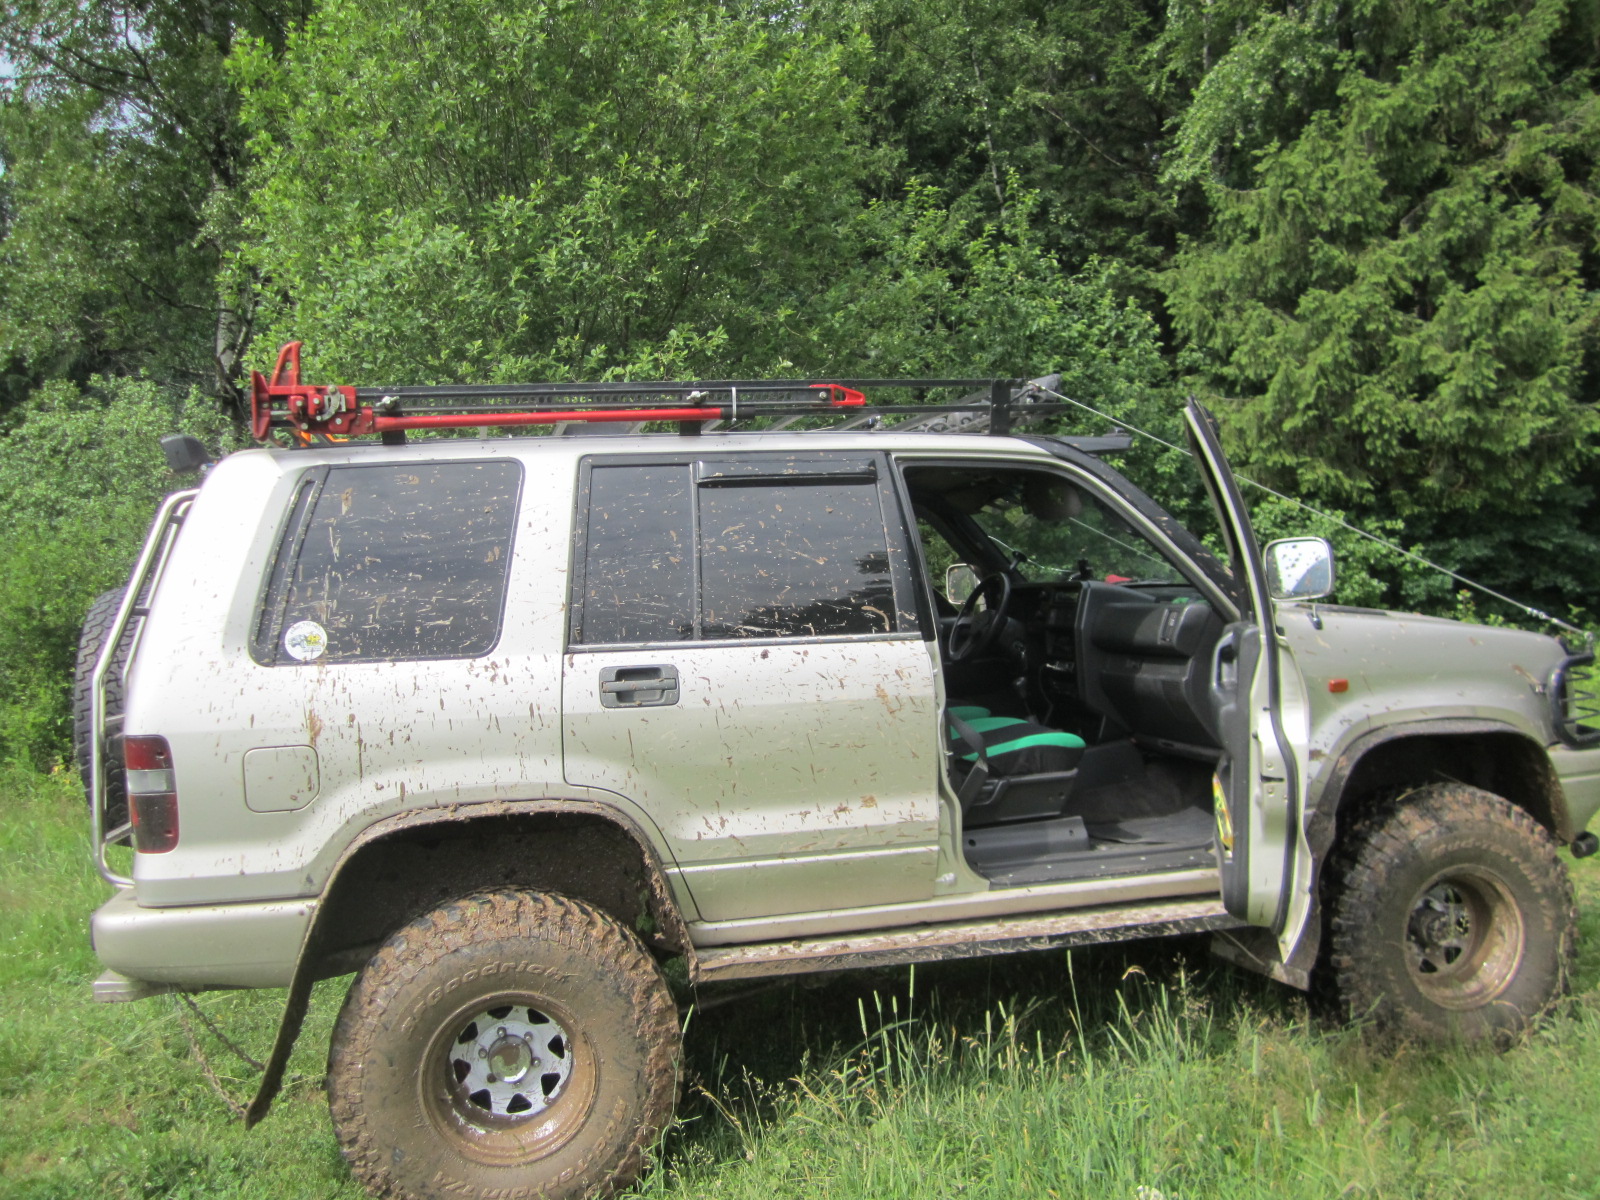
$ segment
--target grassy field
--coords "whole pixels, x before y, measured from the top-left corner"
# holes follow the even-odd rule
[[[707,993],[689,1020],[683,1117],[638,1193],[650,1197],[1041,1199],[1183,1200],[1306,1197],[1600,1197],[1592,1150],[1600,1117],[1600,869],[1592,860],[1576,866],[1585,936],[1574,997],[1554,1019],[1510,1053],[1374,1053],[1356,1033],[1319,1028],[1294,993],[1211,964],[1201,942],[1154,943],[866,974],[745,994]],[[321,984],[282,1099],[262,1127],[245,1133],[218,1088],[246,1100],[254,1074],[189,1017],[217,1080],[209,1081],[186,1036],[176,998],[100,1007],[88,999],[97,966],[87,945],[86,917],[106,892],[87,864],[81,795],[70,780],[13,772],[0,779],[0,1197],[36,1200],[94,1197],[356,1197],[330,1134],[320,1082],[326,1038],[346,981]],[[203,1010],[256,1058],[265,1058],[283,997],[277,992],[202,995]]]

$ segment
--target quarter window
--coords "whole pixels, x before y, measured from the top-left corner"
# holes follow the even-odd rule
[[[511,462],[444,462],[333,467],[314,475],[299,492],[270,577],[253,646],[254,656],[263,663],[356,662],[481,656],[491,650],[499,636],[522,469]]]

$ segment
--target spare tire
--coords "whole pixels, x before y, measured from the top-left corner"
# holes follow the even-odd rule
[[[119,588],[101,594],[91,604],[83,622],[77,652],[72,699],[74,756],[87,797],[92,795],[92,689],[95,669],[124,599],[127,588]],[[124,704],[124,672],[129,638],[125,634],[112,660],[104,681],[106,756],[106,830],[113,829],[127,821],[125,774],[121,752],[121,729]]]

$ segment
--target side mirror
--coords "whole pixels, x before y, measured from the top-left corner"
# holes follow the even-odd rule
[[[1294,538],[1275,541],[1266,546],[1264,556],[1268,586],[1273,599],[1307,601],[1324,598],[1333,592],[1335,581],[1335,561],[1331,545],[1324,538]]]
[[[961,608],[976,589],[981,579],[976,569],[966,563],[955,563],[946,568],[944,587],[946,598],[956,608]]]

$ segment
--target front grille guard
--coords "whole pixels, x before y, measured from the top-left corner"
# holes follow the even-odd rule
[[[1554,727],[1560,740],[1569,747],[1583,749],[1600,745],[1600,685],[1593,668],[1595,654],[1591,651],[1568,656],[1553,668],[1546,687]]]
[[[134,879],[113,869],[107,855],[111,846],[131,843],[131,819],[108,829],[106,773],[109,747],[105,695],[105,680],[119,645],[147,615],[154,582],[159,576],[196,492],[196,488],[170,494],[159,509],[132,575],[126,593],[97,660],[91,684],[90,805],[93,854],[97,871],[107,882],[118,888],[133,887]],[[124,659],[124,670],[132,660],[131,653]]]

